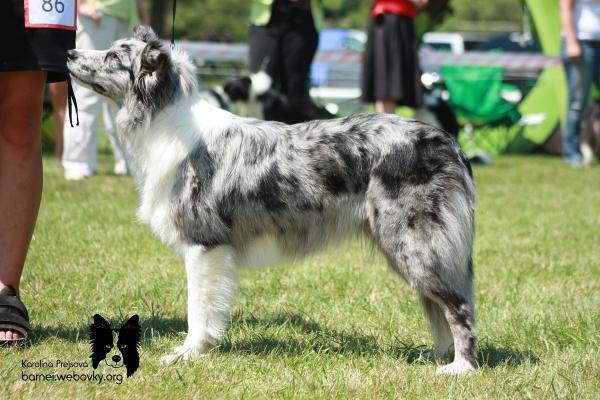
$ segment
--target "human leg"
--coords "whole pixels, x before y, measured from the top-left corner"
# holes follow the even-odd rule
[[[310,69],[318,44],[318,34],[314,28],[314,25],[292,26],[286,33],[282,40],[281,49],[282,56],[281,60],[283,71],[283,92],[287,97],[291,108],[304,106],[309,100],[309,81]]]
[[[117,110],[116,106],[108,102],[104,102],[103,107],[103,118],[106,131],[110,141],[114,156],[115,161],[114,172],[117,175],[126,175],[130,172],[126,161],[122,144],[117,135],[115,125],[115,121]]]
[[[377,112],[382,113],[391,113],[391,114],[395,113],[396,103],[394,100],[390,100],[378,99],[375,103],[375,107]]]
[[[35,224],[41,198],[42,178],[41,145],[40,135],[43,91],[47,73],[39,71],[0,73],[0,244],[0,290],[8,284],[18,290],[28,248]],[[0,331],[0,340],[13,340],[21,337],[15,331]]]
[[[73,90],[78,104],[80,125],[71,127],[69,120],[64,123],[64,149],[62,163],[65,170],[65,178],[70,179],[80,179],[92,175],[96,168],[97,158],[97,137],[99,120],[105,100],[91,90],[73,82]],[[115,38],[115,33],[119,26],[117,19],[109,16],[104,16],[99,26],[88,17],[80,17],[76,40],[77,48],[86,49],[100,49],[107,48]]]
[[[566,162],[570,164],[578,165],[582,162],[582,157],[580,149],[580,128],[582,112],[586,105],[592,78],[593,58],[590,58],[592,49],[582,41],[582,57],[579,61],[574,61],[563,55],[563,64],[565,68],[568,91],[568,103],[563,138],[563,152]]]

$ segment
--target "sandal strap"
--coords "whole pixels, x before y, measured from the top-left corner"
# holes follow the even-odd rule
[[[29,322],[29,318],[27,310],[25,306],[16,294],[16,290],[11,286],[5,286],[0,292],[0,329],[9,329],[8,324],[17,325],[28,331],[31,330],[31,326]],[[24,334],[26,332],[20,332]]]

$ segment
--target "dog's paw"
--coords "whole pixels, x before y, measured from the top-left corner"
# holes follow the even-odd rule
[[[466,360],[458,360],[443,366],[439,368],[436,373],[439,375],[443,374],[446,375],[466,375],[474,373],[478,370]]]
[[[173,354],[169,354],[161,357],[161,362],[164,364],[171,364],[175,363],[179,361],[194,361],[198,360],[203,357],[207,356],[208,350],[208,346],[197,346],[191,347],[185,345],[174,347]]]
[[[159,359],[163,365],[170,365],[182,360],[182,355],[178,354],[170,354],[163,356]]]

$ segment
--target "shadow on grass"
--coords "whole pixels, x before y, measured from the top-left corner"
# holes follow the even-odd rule
[[[93,321],[90,316],[90,320],[75,326],[45,326],[35,325],[29,337],[27,345],[35,345],[54,338],[71,342],[87,342],[89,339],[89,325]],[[140,319],[140,324],[142,328],[142,345],[151,342],[154,335],[167,337],[177,335],[188,328],[185,320],[180,318],[165,318],[157,316],[144,319]],[[122,321],[117,319],[113,320],[110,320],[113,327],[118,327]]]
[[[263,318],[234,316],[232,320],[232,328],[248,327],[260,330],[287,327],[301,333],[282,340],[269,336],[259,334],[255,337],[250,339],[233,339],[229,336],[224,339],[216,351],[222,353],[238,353],[259,355],[263,354],[287,354],[298,355],[313,352],[320,354],[350,354],[362,356],[370,356],[386,354],[405,361],[409,364],[424,364],[431,363],[432,359],[428,355],[431,350],[425,346],[397,340],[390,346],[380,346],[374,336],[343,332],[324,327],[313,321],[301,315],[293,313],[275,314],[272,318]],[[486,342],[479,346],[478,355],[480,365],[492,368],[502,365],[515,366],[525,363],[538,364],[540,359],[530,351],[522,351],[496,347]]]
[[[299,333],[281,340],[270,336],[258,334],[250,339],[233,339],[228,335],[215,351],[222,353],[238,353],[259,355],[263,354],[289,354],[298,355],[313,352],[319,354],[350,354],[364,356],[391,354],[397,358],[405,359],[409,362],[425,361],[424,355],[426,351],[425,346],[418,346],[407,343],[396,344],[390,347],[379,345],[376,338],[370,335],[364,335],[354,332],[343,332],[324,327],[313,321],[301,315],[293,313],[279,313],[270,318],[263,318],[234,316],[232,320],[232,329],[247,327],[251,330],[262,332],[266,329],[288,328]]]
[[[425,346],[399,340],[388,346],[379,345],[376,338],[370,335],[363,335],[356,332],[343,332],[324,327],[302,315],[294,313],[278,313],[269,318],[258,318],[254,316],[234,315],[231,322],[231,329],[214,351],[221,354],[236,353],[252,355],[282,354],[297,355],[313,352],[319,354],[349,354],[361,356],[390,355],[411,364],[426,364],[432,362],[428,355],[430,349]],[[496,347],[487,341],[479,344],[478,357],[481,366],[492,368],[500,366],[516,366],[524,363],[537,364],[541,360],[531,352]],[[151,342],[155,336],[160,337],[179,336],[188,328],[185,319],[154,316],[139,321],[142,327],[142,346]],[[29,345],[34,345],[53,338],[75,342],[87,342],[89,335],[89,324],[83,323],[75,327],[36,326],[30,336]],[[279,339],[263,332],[276,329],[287,328],[285,340]],[[249,339],[232,339],[231,330],[241,330],[252,332]],[[111,321],[117,327],[119,322]]]
[[[479,345],[478,352],[478,357],[480,365],[494,368],[502,365],[507,366],[517,366],[524,363],[537,364],[541,361],[532,351],[520,351],[511,349],[495,347],[489,343],[483,343]]]

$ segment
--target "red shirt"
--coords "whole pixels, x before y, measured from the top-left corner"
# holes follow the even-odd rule
[[[391,13],[402,16],[406,16],[411,18],[415,18],[417,14],[417,9],[413,2],[409,0],[375,0],[372,7],[371,16],[373,19],[381,14],[387,13]]]

